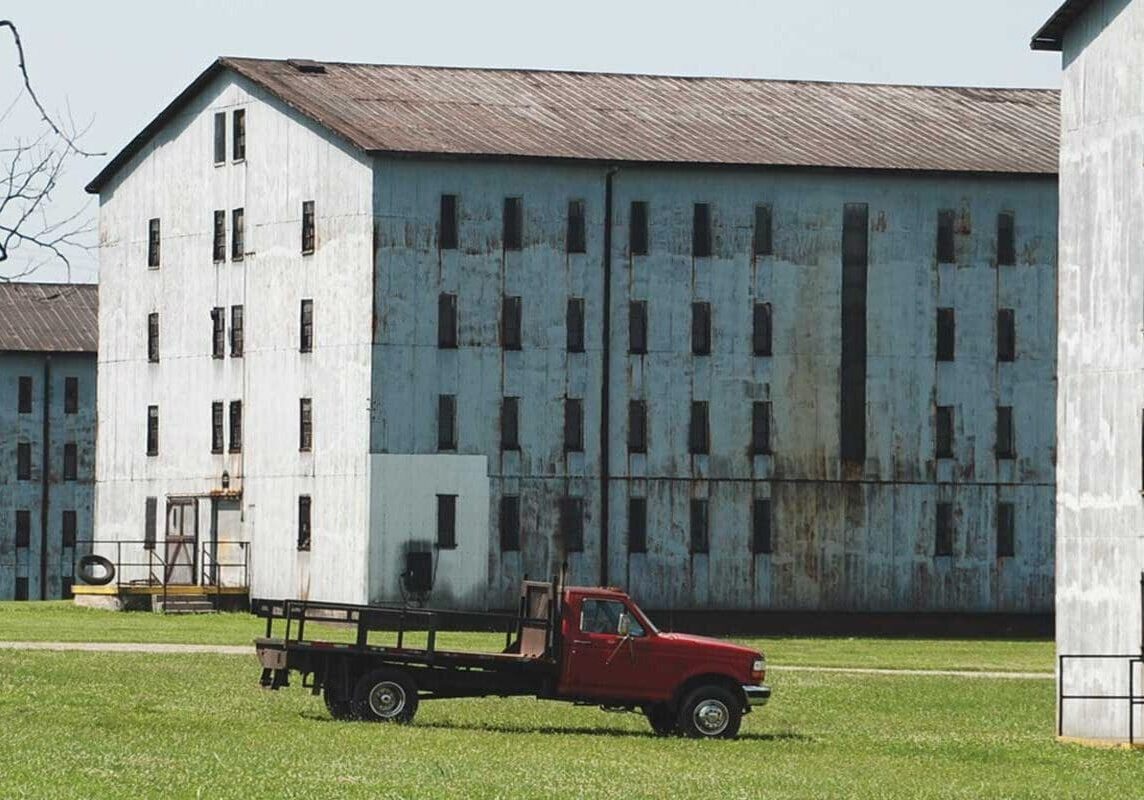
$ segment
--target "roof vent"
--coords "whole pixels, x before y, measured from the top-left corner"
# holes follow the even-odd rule
[[[322,74],[326,73],[326,66],[314,60],[306,59],[288,59],[287,62],[298,71],[302,73]]]

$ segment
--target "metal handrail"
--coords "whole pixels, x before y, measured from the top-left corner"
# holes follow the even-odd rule
[[[1144,665],[1144,655],[1137,654],[1062,654],[1058,656],[1058,717],[1057,736],[1063,736],[1064,701],[1069,700],[1102,701],[1111,701],[1128,702],[1128,742],[1130,746],[1135,745],[1135,707],[1144,705],[1144,694],[1136,694],[1135,668],[1139,665]],[[1075,660],[1083,661],[1104,660],[1110,661],[1117,660],[1126,661],[1128,669],[1128,694],[1066,694],[1064,690],[1065,686],[1065,670],[1066,662]]]
[[[168,587],[173,584],[168,580],[170,563],[157,550],[163,540],[101,540],[92,538],[75,540],[71,548],[70,562],[73,579],[77,578],[77,563],[83,556],[95,553],[97,547],[106,550],[114,546],[115,553],[112,561],[115,572],[114,582],[117,590],[121,590],[124,585],[125,568],[146,568],[146,586],[162,586],[163,600],[167,599]],[[221,570],[227,568],[241,568],[243,572],[243,586],[249,586],[250,541],[228,541],[221,544],[237,544],[242,552],[242,560],[233,562],[221,562],[213,555],[214,566],[220,570],[220,579],[215,582],[221,591]],[[141,548],[146,554],[145,560],[125,559],[124,552],[125,547]],[[203,554],[208,554],[208,546],[204,545]],[[136,580],[130,580],[127,585],[135,584]]]

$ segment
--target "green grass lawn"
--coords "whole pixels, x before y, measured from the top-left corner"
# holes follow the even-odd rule
[[[977,640],[760,637],[739,640],[764,651],[772,665],[864,667],[899,669],[933,669],[1053,672],[1053,643],[1048,640],[981,641]],[[264,632],[264,623],[248,614],[231,613],[191,616],[168,616],[144,612],[118,613],[76,607],[68,601],[28,603],[0,602],[0,640],[38,641],[146,642],[244,645]],[[438,646],[443,648],[472,649],[496,649],[503,645],[503,635],[445,632],[440,635]],[[345,632],[324,630],[322,636],[345,639]]]
[[[1053,739],[1054,682],[781,672],[769,676],[777,694],[769,706],[746,718],[741,740],[704,742],[653,738],[642,717],[527,699],[425,701],[412,727],[333,722],[320,701],[296,686],[273,693],[257,688],[258,666],[253,656],[0,652],[0,798],[205,798],[448,797],[957,798],[1138,797],[1144,781],[1144,754],[1057,744]]]

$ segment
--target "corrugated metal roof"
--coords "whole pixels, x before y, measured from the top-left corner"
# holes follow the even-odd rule
[[[1061,51],[1063,47],[1063,38],[1066,31],[1076,19],[1083,12],[1092,4],[1093,0],[1067,0],[1061,6],[1033,37],[1030,45],[1033,50]]]
[[[289,61],[222,57],[189,87],[92,181],[87,190],[96,192],[217,70],[232,69],[366,152],[446,156],[562,159],[617,163],[675,163],[1003,173],[1056,174],[1058,162],[1058,93],[1051,90],[961,88],[509,70],[376,65],[311,62],[304,71]]]
[[[0,351],[69,352],[96,352],[98,338],[98,288],[96,284],[63,284],[8,282],[0,282]]]

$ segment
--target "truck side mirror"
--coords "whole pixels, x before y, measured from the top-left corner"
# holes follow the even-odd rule
[[[617,625],[617,631],[620,636],[625,637],[630,636],[630,616],[625,612],[621,612]]]

